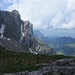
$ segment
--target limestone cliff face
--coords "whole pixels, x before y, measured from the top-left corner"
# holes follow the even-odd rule
[[[27,49],[31,48],[34,41],[33,29],[33,25],[28,21],[24,21],[24,26],[22,30],[22,33],[23,37],[21,37],[21,44]]]
[[[11,38],[17,41],[19,41],[19,39],[21,36],[21,32],[20,27],[23,22],[22,21],[20,18],[19,12],[15,10],[11,11],[13,12],[4,11],[0,11],[0,24],[1,28],[4,24],[5,27],[3,35],[8,38]]]
[[[15,51],[19,51],[17,50],[22,51],[30,52],[36,54],[40,53],[45,54],[45,53],[48,54],[53,54],[52,50],[53,49],[49,47],[38,40],[35,39],[33,32],[33,25],[28,21],[23,21],[21,20],[19,12],[16,10],[11,11],[13,12],[4,11],[0,11],[0,39],[1,41],[4,37],[5,38],[4,41],[5,39],[8,40],[7,43],[6,43],[2,41],[3,42],[0,41],[3,45],[4,43],[4,46],[8,49],[10,49],[11,49],[13,44],[11,42],[11,44],[10,48],[9,47],[9,43],[8,45],[6,44],[10,42],[8,41],[12,42],[12,41],[8,39],[11,39],[18,43],[19,44],[18,46],[16,43],[16,46],[15,45],[13,49],[15,49]],[[19,45],[20,45],[23,47],[19,48],[20,46]],[[16,50],[15,48],[16,47]]]
[[[33,25],[28,21],[24,21],[23,35],[24,36],[20,39],[22,40],[21,43],[25,48],[26,49],[30,51],[31,53],[38,54],[54,54],[53,49],[47,45],[43,43],[41,43],[43,42],[38,39],[35,39],[33,32]]]

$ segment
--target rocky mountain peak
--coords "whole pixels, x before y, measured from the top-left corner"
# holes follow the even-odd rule
[[[26,26],[30,24],[29,20],[25,21],[24,22],[25,27]]]
[[[0,35],[1,39],[0,40],[2,43],[6,48],[7,49],[9,50],[10,48],[10,50],[15,49],[15,51],[19,51],[17,50],[21,51],[19,50],[29,52],[37,54],[40,53],[44,53],[44,55],[47,51],[47,55],[49,52],[49,54],[53,54],[52,49],[47,46],[47,45],[44,44],[40,45],[42,44],[38,42],[35,38],[33,32],[33,24],[28,21],[29,20],[25,21],[21,20],[19,12],[16,10],[11,11],[13,12],[4,11],[0,11]],[[9,42],[11,46],[9,48]],[[15,42],[11,41],[11,40],[15,40],[13,41]],[[4,37],[4,41],[3,42],[3,39]],[[6,39],[6,43],[4,42],[5,41]],[[15,44],[10,43],[12,42]],[[19,46],[22,48],[17,47]],[[12,48],[15,47],[17,48]],[[10,40],[8,39],[12,39]],[[18,43],[15,43],[16,42]]]
[[[17,15],[20,15],[18,11],[16,10],[12,10],[12,14],[13,13]]]

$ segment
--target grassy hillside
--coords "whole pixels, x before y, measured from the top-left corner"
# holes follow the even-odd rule
[[[29,53],[22,53],[12,52],[5,50],[0,50],[0,73],[16,72],[28,70],[30,71],[39,69],[41,66],[41,65],[48,64],[49,64],[58,59],[69,58],[71,58],[69,56],[57,55],[47,56],[49,55],[42,55],[38,54],[40,55],[36,55]]]

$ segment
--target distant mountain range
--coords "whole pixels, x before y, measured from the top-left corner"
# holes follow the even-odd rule
[[[50,37],[45,37],[40,31],[36,30],[35,29],[34,34],[37,39],[39,39],[53,48],[56,53],[58,54],[71,55],[75,55],[75,38],[69,37],[65,37],[67,36],[62,37],[50,36],[52,37],[48,36]]]

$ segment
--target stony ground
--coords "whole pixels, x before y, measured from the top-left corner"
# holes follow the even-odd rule
[[[0,74],[1,75],[75,75],[75,58],[67,58],[69,59],[64,59],[58,60],[54,62],[50,65],[45,66],[40,69],[36,71],[32,71],[30,72],[28,71],[15,73],[4,74]]]

